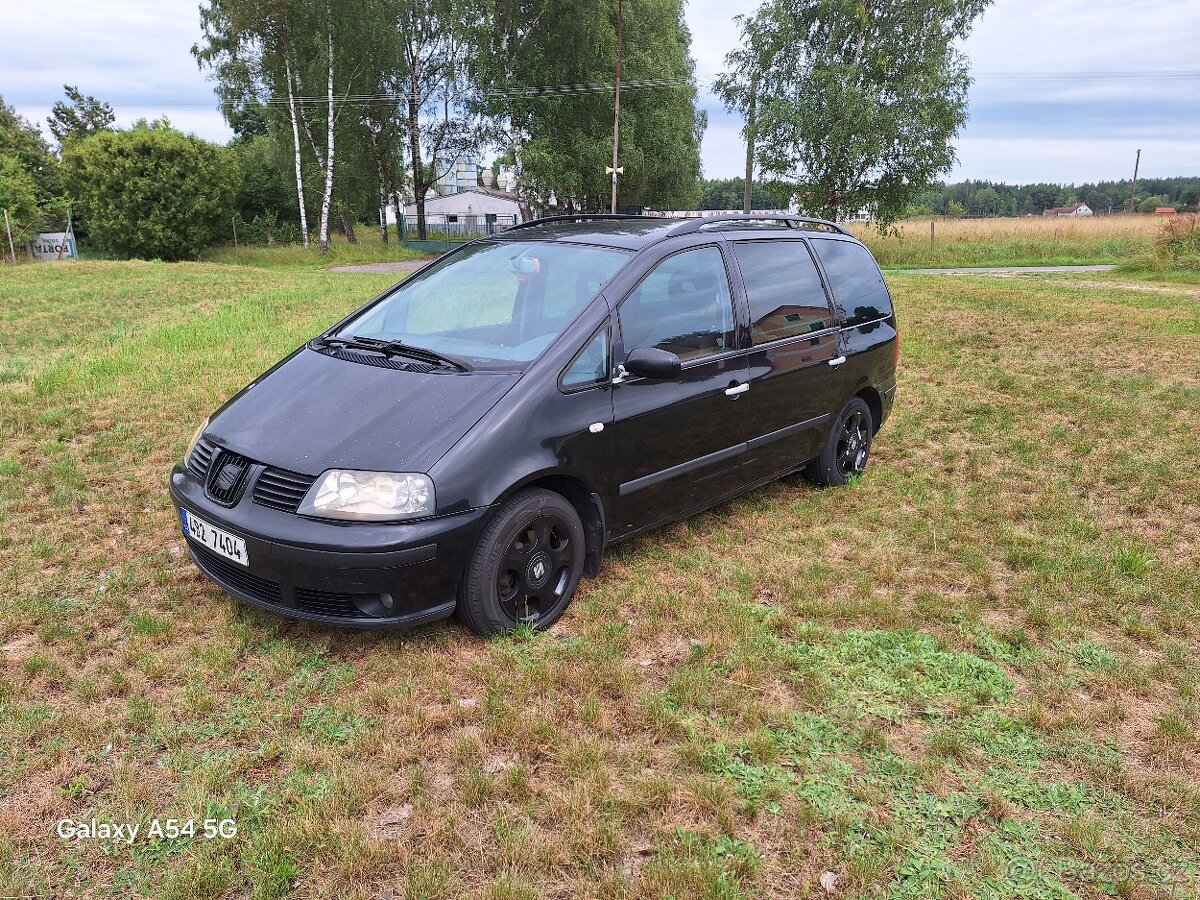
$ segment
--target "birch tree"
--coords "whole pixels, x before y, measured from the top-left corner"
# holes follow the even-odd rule
[[[746,114],[756,94],[755,158],[764,177],[788,180],[802,209],[834,219],[866,210],[883,226],[896,220],[914,198],[956,159],[951,141],[966,120],[969,64],[957,46],[992,0],[929,0],[919,3],[897,3],[884,0],[768,0],[753,16],[739,18],[743,45],[726,57],[726,70],[715,87],[729,109]]]

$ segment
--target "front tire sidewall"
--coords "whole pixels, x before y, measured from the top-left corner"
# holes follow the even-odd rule
[[[496,585],[500,564],[512,542],[522,530],[539,517],[548,514],[560,520],[570,532],[572,554],[567,583],[561,599],[548,611],[544,612],[529,626],[539,630],[550,627],[563,613],[570,603],[581,579],[585,557],[585,533],[578,514],[572,504],[560,495],[544,489],[529,489],[521,492],[501,506],[481,536],[459,592],[456,616],[471,630],[480,635],[500,634],[514,630],[519,626],[502,607]]]
[[[863,413],[867,423],[867,435],[865,443],[866,456],[863,465],[863,471],[869,462],[869,457],[875,429],[875,424],[868,404],[860,397],[854,397],[840,412],[827,438],[826,444],[821,455],[806,468],[805,473],[814,484],[823,487],[845,486],[854,475],[843,474],[838,465],[837,456],[837,447],[845,422],[856,412]]]

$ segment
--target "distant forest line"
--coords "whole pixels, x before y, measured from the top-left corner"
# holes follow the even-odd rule
[[[1097,214],[1124,211],[1133,193],[1138,211],[1151,212],[1157,207],[1170,206],[1184,212],[1195,212],[1200,201],[1200,176],[1165,178],[1139,178],[1135,195],[1131,179],[1067,185],[1044,183],[1018,185],[984,180],[971,180],[948,184],[939,183],[919,195],[911,207],[909,216],[942,215],[977,217],[996,216],[1039,215],[1046,209],[1084,202]],[[700,209],[742,209],[744,178],[704,179]],[[788,185],[755,181],[753,187],[754,208],[759,209],[786,208],[790,200]]]

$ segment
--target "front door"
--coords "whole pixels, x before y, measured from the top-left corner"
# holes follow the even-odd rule
[[[684,366],[680,378],[667,380],[640,378],[617,379],[613,393],[612,462],[614,492],[609,531],[614,539],[642,527],[676,517],[733,493],[744,481],[741,472],[746,452],[746,427],[741,400],[747,381],[747,355],[736,347],[736,319],[730,282],[721,250],[715,243],[676,252],[654,266],[620,305],[616,314],[621,348],[615,359],[621,362],[633,349],[656,347],[679,355]]]

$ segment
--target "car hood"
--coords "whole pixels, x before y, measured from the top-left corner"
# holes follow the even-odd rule
[[[420,374],[336,359],[304,347],[239,392],[214,415],[206,434],[221,445],[260,462],[314,476],[329,468],[427,472],[518,380],[519,374],[448,373]]]

